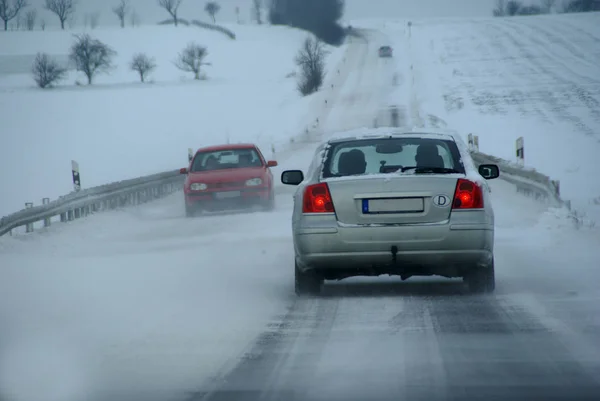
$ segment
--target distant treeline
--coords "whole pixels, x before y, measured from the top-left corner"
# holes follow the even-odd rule
[[[337,45],[341,44],[345,35],[345,31],[338,22],[343,15],[344,9],[344,0],[271,0],[269,11],[269,19],[272,24],[277,25],[286,25],[306,30],[312,32],[319,38],[328,44]]]
[[[499,17],[507,16],[530,15],[548,14],[553,12],[562,13],[592,12],[596,11],[600,11],[600,0],[565,0],[557,4],[557,0],[540,0],[539,4],[525,4],[519,0],[496,0],[496,6],[492,15]]]

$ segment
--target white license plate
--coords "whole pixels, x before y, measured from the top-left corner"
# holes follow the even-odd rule
[[[228,191],[226,192],[216,192],[215,194],[215,198],[218,199],[224,199],[237,198],[241,196],[241,191]]]
[[[365,199],[363,202],[363,213],[407,213],[424,212],[424,203],[423,198],[390,198],[388,199]]]

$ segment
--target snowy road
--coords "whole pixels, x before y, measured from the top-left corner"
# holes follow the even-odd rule
[[[578,275],[568,272],[575,267],[555,255],[592,249],[594,240],[582,234],[561,245],[543,237],[533,242],[530,237],[540,235],[540,228],[532,225],[545,215],[535,202],[514,194],[510,185],[500,181],[493,184],[494,201],[498,215],[497,264],[498,286],[496,294],[490,297],[469,295],[460,281],[440,279],[412,279],[403,283],[397,278],[355,279],[326,284],[322,298],[296,300],[284,315],[274,320],[233,370],[218,381],[211,393],[198,393],[192,400],[231,401],[280,400],[324,401],[351,400],[463,400],[596,399],[600,393],[600,348],[596,340],[600,335],[599,300],[597,285],[599,274],[594,270],[598,259],[577,265]],[[580,243],[574,250],[571,241]]]
[[[3,279],[0,283],[0,394],[10,401],[142,400],[147,401],[272,401],[449,400],[597,399],[600,389],[600,306],[598,231],[576,230],[566,217],[516,193],[511,184],[498,180],[490,182],[496,215],[496,253],[497,289],[493,296],[470,296],[460,281],[437,278],[414,278],[402,283],[399,278],[357,278],[326,284],[322,297],[297,300],[293,290],[293,252],[291,234],[291,188],[279,188],[276,211],[185,218],[181,193],[135,208],[100,214],[28,236],[1,239],[0,252]],[[394,66],[376,57],[376,50],[386,35],[371,31],[371,41],[356,41],[349,49],[326,106],[315,105],[324,136],[331,129],[370,124],[390,94]],[[281,163],[276,175],[284,168],[306,168],[312,145],[301,143],[278,156]],[[400,69],[399,82],[407,82],[406,66]],[[416,107],[406,91],[406,104]]]

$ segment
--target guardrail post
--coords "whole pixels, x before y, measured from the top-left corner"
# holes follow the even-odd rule
[[[77,193],[81,188],[81,183],[80,179],[79,166],[77,162],[73,160],[72,159],[71,165],[72,163],[72,177],[74,188],[74,189]]]
[[[559,198],[560,198],[560,181],[558,180],[551,180],[551,182],[554,188],[555,195]]]
[[[64,223],[67,222],[67,214],[65,213],[61,213],[60,216],[60,221]]]
[[[73,221],[74,219],[74,211],[72,210],[68,210],[67,213],[67,221]]]
[[[468,147],[470,151],[479,151],[479,145],[478,136],[474,135],[470,133],[469,135],[468,133]]]
[[[393,127],[398,127],[399,125],[399,115],[397,107],[393,107],[391,110],[391,122]]]
[[[26,226],[26,232],[29,233],[33,232],[34,230],[33,223],[27,223]],[[25,203],[26,210],[27,209],[33,208],[33,204],[32,202],[29,202]]]
[[[50,227],[51,223],[51,219],[48,217],[44,219],[44,227]],[[43,198],[42,200],[42,204],[45,205],[49,204],[50,200],[49,198]]]
[[[524,166],[524,139],[523,137],[519,137],[516,141],[516,151],[517,163],[522,166]]]
[[[74,218],[76,219],[80,218],[81,214],[81,209],[79,208],[75,208],[74,211]]]

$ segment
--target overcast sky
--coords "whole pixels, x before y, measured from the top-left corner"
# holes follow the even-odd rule
[[[479,16],[489,16],[493,7],[494,0],[346,0],[346,6],[345,19],[369,18],[402,18]],[[95,12],[101,12],[100,25],[117,24],[116,18],[110,9],[120,0],[78,0],[78,6],[76,14],[77,22],[81,24],[86,13]],[[154,23],[169,16],[157,4],[158,0],[129,0],[139,15],[142,23]],[[242,19],[249,20],[252,0],[216,0],[221,4],[222,10],[217,16],[217,21],[235,21],[235,8],[240,7],[240,15]],[[180,10],[180,14],[183,18],[209,20],[203,10],[206,0],[183,0]],[[42,9],[45,0],[27,0],[32,7],[37,8],[48,24],[57,25],[57,18]]]

